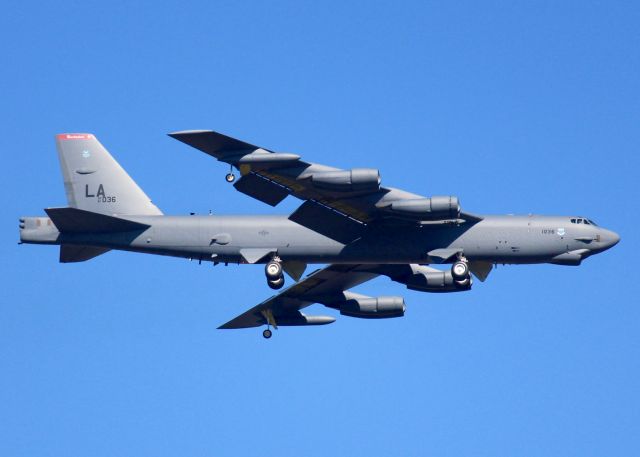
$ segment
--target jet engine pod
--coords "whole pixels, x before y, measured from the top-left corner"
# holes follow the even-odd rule
[[[393,201],[388,209],[392,212],[409,217],[413,219],[428,220],[458,219],[460,215],[460,204],[458,198],[454,196],[434,196],[430,198],[422,198]]]
[[[471,289],[472,282],[470,277],[459,280],[454,279],[450,270],[443,271],[424,266],[416,266],[413,274],[403,279],[396,279],[397,282],[404,283],[408,289],[425,292],[457,292]]]
[[[387,318],[400,317],[404,316],[406,306],[402,297],[392,296],[383,296],[379,297],[360,297],[348,299],[339,305],[340,314],[352,317],[365,318]]]
[[[311,180],[315,187],[332,191],[341,192],[362,192],[367,193],[379,190],[381,181],[380,175],[378,169],[364,168],[356,168],[349,170],[331,171],[312,173]]]

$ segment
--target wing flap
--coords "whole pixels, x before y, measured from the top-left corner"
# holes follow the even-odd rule
[[[274,182],[255,173],[252,172],[241,177],[234,185],[237,190],[245,194],[271,206],[276,206],[289,195],[289,191],[284,187]]]
[[[314,201],[308,200],[289,216],[290,220],[314,231],[344,244],[348,244],[360,237],[366,226],[363,224],[324,205]]]

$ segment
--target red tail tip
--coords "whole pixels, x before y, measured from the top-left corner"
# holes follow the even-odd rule
[[[95,137],[91,134],[81,133],[67,133],[63,134],[59,134],[55,137],[60,140],[85,140],[92,139]]]

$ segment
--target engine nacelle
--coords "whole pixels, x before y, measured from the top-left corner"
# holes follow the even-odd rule
[[[379,190],[381,181],[380,175],[378,169],[364,168],[356,168],[349,170],[332,171],[312,173],[311,180],[315,187],[332,191],[341,192],[374,192]]]
[[[339,303],[335,307],[339,309],[342,315],[361,318],[387,318],[400,317],[404,316],[406,306],[402,297],[388,296],[383,296],[379,297],[357,297],[351,298]]]
[[[389,210],[400,215],[404,215],[413,219],[426,220],[432,220],[455,219],[459,218],[461,209],[458,198],[454,196],[434,196],[430,198],[409,199],[396,201],[391,203]]]
[[[471,289],[472,283],[472,278],[468,277],[463,280],[458,280],[454,279],[450,270],[442,271],[427,267],[419,266],[414,269],[414,274],[400,281],[396,280],[405,284],[409,289],[414,290],[428,292],[454,292],[465,291]]]

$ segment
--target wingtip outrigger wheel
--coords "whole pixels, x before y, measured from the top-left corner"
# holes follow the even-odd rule
[[[271,338],[272,334],[270,327],[273,326],[277,330],[277,325],[271,309],[266,309],[261,311],[262,316],[264,317],[267,328],[263,332],[263,338],[267,339]]]

